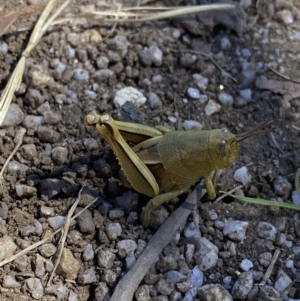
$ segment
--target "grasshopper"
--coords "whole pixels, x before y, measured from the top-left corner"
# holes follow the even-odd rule
[[[211,174],[227,167],[236,160],[239,150],[239,141],[253,135],[267,132],[271,129],[261,130],[271,119],[265,121],[247,132],[237,135],[233,134],[226,129],[175,131],[164,128],[155,128],[140,124],[118,121],[107,115],[89,114],[85,117],[87,125],[96,128],[103,136],[114,152],[124,173],[132,187],[137,191],[152,198],[146,205],[143,222],[143,227],[148,227],[150,215],[152,209],[184,193],[201,178],[205,177],[205,185],[209,199],[215,199],[216,193]]]

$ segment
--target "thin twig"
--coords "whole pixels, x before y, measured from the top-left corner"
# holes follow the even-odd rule
[[[288,76],[282,74],[278,72],[273,68],[269,66],[268,67],[269,69],[276,74],[281,77],[292,82],[299,83],[300,83],[300,81],[294,80],[292,79]]]
[[[264,276],[263,277],[262,281],[259,284],[259,286],[263,286],[265,285],[267,281],[270,277],[274,268],[276,261],[277,261],[280,254],[280,250],[278,249],[276,249],[274,253],[273,257],[269,266]]]
[[[244,186],[245,185],[240,185],[227,192],[219,191],[223,194],[221,196],[217,198],[214,202],[215,203],[219,202],[219,201],[233,193],[239,189],[243,188]]]
[[[95,18],[97,16],[108,16],[113,18],[105,18],[100,21],[105,23],[109,22],[128,23],[139,23],[151,21],[161,20],[171,18],[188,14],[197,13],[206,11],[221,10],[232,9],[236,6],[229,4],[210,4],[208,5],[202,5],[186,7],[170,7],[172,8],[164,7],[160,7],[160,12],[155,12],[149,13],[149,11],[145,11],[144,13],[132,13],[127,11],[132,10],[139,10],[135,7],[130,8],[122,9],[122,11],[114,10],[116,11],[98,11],[85,14],[79,14],[71,16],[63,19],[68,20],[82,18],[90,19],[97,22]],[[62,19],[56,21],[51,25],[63,23]],[[133,19],[128,19],[131,17]]]
[[[21,145],[23,141],[24,136],[26,132],[26,129],[22,127],[20,127],[15,136],[14,143],[15,141],[16,145],[14,149],[7,159],[6,160],[1,170],[0,175],[0,183],[2,187],[2,184],[3,174],[7,166],[10,161]]]
[[[62,233],[63,231],[63,234],[60,240],[60,241],[56,255],[56,261],[52,272],[48,282],[47,285],[48,286],[50,285],[54,276],[56,270],[59,264],[62,254],[69,229],[72,216],[78,204],[81,199],[81,195],[83,190],[86,186],[86,183],[84,183],[80,191],[76,200],[70,209],[68,213],[64,227]]]
[[[179,53],[181,52],[185,52],[192,53],[204,56],[209,58],[218,69],[222,72],[228,75],[228,77],[232,79],[233,81],[237,83],[238,81],[227,72],[221,68],[215,60],[208,54],[201,52],[190,50],[181,50],[169,49],[173,52],[177,52]]]
[[[173,239],[175,234],[184,223],[198,200],[200,200],[203,185],[203,181],[200,182],[192,193],[188,196],[186,200],[177,210],[173,212],[163,225],[158,230],[151,239],[147,246],[140,255],[135,264],[118,284],[115,289],[110,301],[118,301],[122,300],[127,301],[132,300],[135,291],[141,281],[154,263],[165,246]]]

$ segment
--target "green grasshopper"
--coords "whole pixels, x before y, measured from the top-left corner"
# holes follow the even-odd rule
[[[269,119],[243,134],[235,135],[225,129],[178,131],[156,128],[140,124],[116,121],[109,115],[90,114],[85,117],[87,125],[95,128],[101,133],[112,149],[118,160],[124,173],[132,187],[137,191],[152,198],[146,206],[143,222],[143,227],[148,227],[150,215],[152,209],[184,193],[203,176],[205,180],[205,185],[209,199],[215,199],[216,193],[211,176],[212,172],[216,172],[227,167],[236,160],[239,150],[239,142],[250,136],[271,131],[269,130],[259,130],[271,121]],[[130,146],[127,141],[134,146]]]

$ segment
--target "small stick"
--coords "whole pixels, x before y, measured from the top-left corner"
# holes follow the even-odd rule
[[[197,202],[201,197],[203,185],[203,179],[196,187],[193,192],[189,195],[183,204],[176,210],[170,216],[154,235],[147,246],[142,253],[141,253],[133,267],[129,270],[122,280],[117,285],[110,301],[131,301],[135,291],[141,281],[154,263],[165,246],[171,241],[178,230],[184,223]]]
[[[274,266],[276,262],[277,261],[280,254],[280,250],[279,249],[275,249],[277,250],[275,251],[273,257],[269,266],[262,280],[259,285],[259,286],[263,286],[265,285],[267,281],[270,277],[274,268]]]
[[[23,141],[24,136],[26,132],[26,129],[22,127],[20,127],[20,128],[17,132],[15,136],[14,143],[15,141],[16,145],[14,149],[7,159],[6,160],[1,170],[0,175],[0,183],[2,187],[2,184],[3,174],[7,166],[10,161],[21,145]]]
[[[227,192],[221,191],[219,192],[224,193],[213,202],[216,203],[218,202],[227,196],[233,193],[239,189],[243,188],[244,186],[245,185],[240,185]]]
[[[72,216],[81,198],[81,195],[83,190],[86,186],[86,183],[84,183],[80,191],[76,200],[70,209],[67,216],[66,221],[64,225],[63,231],[63,234],[60,240],[60,245],[59,243],[58,249],[56,255],[57,256],[55,264],[47,285],[48,286],[50,285],[54,276],[56,270],[60,261],[62,254],[69,229]]]

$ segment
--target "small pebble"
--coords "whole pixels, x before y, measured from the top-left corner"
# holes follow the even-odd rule
[[[245,166],[243,166],[235,171],[234,176],[234,180],[238,182],[240,182],[244,185],[245,185],[251,182],[251,176],[249,172],[247,167]]]
[[[93,138],[84,138],[84,139],[83,143],[87,150],[88,151],[90,152],[95,151],[99,149],[99,145],[97,141]]]
[[[131,102],[138,107],[145,104],[147,100],[144,96],[140,91],[133,87],[127,87],[120,90],[118,90],[114,98],[114,104],[118,107],[122,107],[127,101]]]
[[[42,217],[48,217],[46,218],[53,217],[55,214],[54,209],[50,207],[46,206],[41,206],[40,209],[40,213]]]
[[[70,280],[75,280],[79,271],[81,267],[81,266],[80,262],[76,259],[70,250],[66,248],[64,248],[62,252],[62,256],[61,256],[57,270],[58,273],[63,275],[66,278]]]
[[[94,259],[94,252],[93,248],[91,244],[90,244],[86,245],[86,246],[82,256],[85,261],[88,261]]]
[[[59,283],[55,285],[46,286],[45,293],[49,294],[54,295],[56,296],[57,300],[66,300],[70,301],[70,299],[67,299],[69,292],[68,288],[64,285],[61,283]]]
[[[294,267],[294,261],[290,259],[291,260],[287,260],[285,264],[285,267],[289,269],[293,269]]]
[[[252,101],[252,93],[251,89],[247,88],[249,89],[246,89],[240,90],[240,96],[245,100],[248,102]]]
[[[282,197],[288,197],[292,190],[292,186],[291,184],[286,178],[279,176],[275,181],[274,179],[273,186],[274,189],[276,194]]]
[[[218,258],[218,253],[219,251],[217,246],[216,246],[207,239],[205,237],[201,237],[199,241],[199,243],[196,253],[195,251],[195,256],[196,262],[199,267],[202,271],[205,271],[213,267],[217,264]]]
[[[288,286],[292,283],[292,279],[281,269],[280,269],[277,274],[277,279],[274,286],[276,290],[280,293],[283,293]]]
[[[204,77],[200,74],[193,74],[192,76],[193,80],[196,84],[197,86],[200,90],[200,91],[204,92],[206,89],[209,82],[209,79],[206,77]]]
[[[16,288],[21,286],[21,284],[20,283],[16,281],[15,277],[12,275],[4,275],[3,277],[2,286],[5,288]]]
[[[52,76],[50,76],[49,71],[49,70],[46,66],[38,65],[32,65],[32,66],[29,71],[27,76],[28,78],[29,84],[30,82],[29,86],[31,85],[32,87],[38,89],[36,90],[40,90],[44,87],[47,86],[51,86],[52,83],[53,85],[54,80]]]
[[[252,54],[250,50],[246,48],[245,48],[241,50],[241,53],[243,57],[248,58],[252,56]]]
[[[113,209],[109,211],[108,216],[109,214],[109,219],[112,220],[114,220],[119,219],[125,215],[124,211],[122,210],[124,209],[118,208],[113,208]]]
[[[115,258],[116,256],[115,254],[107,250],[103,249],[101,250],[99,250],[97,254],[97,258],[98,266],[101,268],[110,269],[113,267]]]
[[[24,118],[24,114],[20,107],[17,104],[13,103],[9,105],[9,107],[4,119],[1,125],[1,128],[10,127],[14,127],[22,123],[22,122]]]
[[[79,274],[78,279],[78,283],[82,285],[90,284],[92,283],[96,283],[97,281],[96,272],[95,274],[95,269],[93,267],[84,271],[84,272]]]
[[[172,123],[176,123],[177,122],[177,118],[173,116],[168,116],[168,120]]]
[[[182,125],[182,127],[186,130],[192,130],[196,129],[201,130],[203,127],[201,123],[195,120],[185,120]]]
[[[171,294],[174,289],[174,284],[164,279],[160,279],[156,285],[157,286],[155,286],[160,294],[165,295],[167,296]]]
[[[89,72],[87,70],[80,68],[76,68],[74,71],[74,79],[79,81],[82,82],[87,82],[89,79]]]
[[[60,146],[59,146],[52,148],[52,154],[51,152],[53,162],[58,165],[62,165],[63,164],[67,161],[68,153],[68,149],[64,147]]]
[[[43,121],[45,124],[54,125],[61,122],[62,120],[62,115],[58,112],[56,112],[49,110],[45,112],[44,111],[43,116],[44,117]]]
[[[77,222],[81,232],[85,234],[91,234],[95,233],[95,225],[93,220],[91,211],[87,210],[86,210],[82,212],[76,219]],[[75,209],[75,213],[78,213],[84,209],[80,207],[78,207]]]
[[[276,13],[276,17],[280,20],[285,24],[288,25],[293,23],[294,22],[294,18],[290,10],[284,9]]]
[[[47,219],[47,221],[50,227],[54,230],[56,230],[60,228],[64,225],[66,220],[66,216],[53,216],[55,217],[51,217]]]
[[[38,248],[38,250],[43,257],[48,258],[49,258],[55,254],[57,250],[56,246],[51,243],[47,243],[43,245]]]
[[[277,231],[275,227],[271,224],[267,222],[259,222],[259,223],[257,227],[257,232],[259,237],[262,238],[273,241],[275,241],[275,239]]]
[[[148,94],[148,101],[149,107],[153,110],[158,109],[162,107],[162,103],[159,97],[156,93],[151,92],[149,93]]]
[[[6,220],[8,215],[8,205],[4,202],[0,202],[0,218],[4,220]]]
[[[166,280],[172,283],[174,283],[186,281],[187,277],[181,273],[175,270],[171,270],[166,273],[165,274],[164,276]]]
[[[14,242],[12,238],[6,235],[4,235],[4,236],[0,238],[0,261],[10,258],[17,248],[17,246]]]
[[[155,66],[160,66],[162,64],[163,54],[161,50],[155,45],[151,45],[148,50],[149,56],[152,62]]]
[[[218,99],[221,104],[225,106],[229,106],[233,105],[233,101],[234,101],[233,97],[229,94],[225,92],[220,92],[218,95]]]
[[[98,59],[97,57],[96,64],[99,70],[100,69],[105,69],[107,68],[109,63],[109,59],[105,56],[100,56]]]
[[[226,289],[220,284],[207,284],[198,289],[197,295],[200,300],[203,301],[233,301],[233,299],[232,297]],[[188,300],[191,301],[193,300]]]
[[[150,290],[150,289],[148,285],[144,284],[144,285],[139,286],[137,290],[135,291],[135,295],[134,295],[137,301],[146,301],[150,300],[150,294],[149,296]]]
[[[231,46],[231,41],[228,39],[230,38],[224,37],[222,38],[221,39],[221,48],[224,52],[225,51],[230,49],[232,45]]]
[[[29,278],[25,280],[25,286],[26,288],[34,299],[40,300],[43,297],[44,293],[44,288],[40,279],[36,278]]]
[[[42,116],[27,115],[24,119],[22,123],[22,124],[27,130],[29,129],[33,129],[31,130],[37,131],[38,127],[44,122],[44,117]]]
[[[269,252],[263,252],[265,253],[261,253],[259,256],[259,260],[260,264],[264,267],[268,267],[270,265],[272,258],[272,254]]]
[[[245,299],[253,287],[254,284],[253,275],[251,272],[244,272],[239,275],[238,279],[233,286],[232,289],[231,293],[233,298],[240,299]]]
[[[200,91],[198,89],[190,87],[189,89],[188,87],[187,94],[188,96],[193,99],[199,99],[200,97]]]
[[[9,172],[24,171],[28,170],[28,166],[24,164],[20,163],[16,161],[10,161],[8,164],[8,168],[7,168]]]
[[[235,241],[241,241],[245,239],[246,235],[246,231],[248,226],[248,222],[245,222],[236,220],[234,221],[226,222],[223,230],[223,234],[231,239]]]
[[[24,159],[27,160],[32,161],[36,159],[38,155],[35,144],[26,144],[21,146],[20,151]]]
[[[210,116],[216,113],[220,112],[221,108],[221,105],[217,103],[211,99],[210,99],[207,104],[204,110],[205,110],[206,115]]]
[[[45,142],[54,143],[58,141],[60,137],[60,134],[52,129],[46,126],[40,126],[38,129],[37,133],[38,137],[41,142]]]
[[[300,206],[300,195],[297,190],[294,190],[292,193],[292,199],[294,204]]]
[[[16,191],[17,195],[21,198],[28,197],[30,197],[36,194],[37,190],[36,188],[31,186],[21,184],[17,184],[19,185],[16,185]]]
[[[106,234],[109,240],[114,240],[122,234],[122,228],[120,224],[121,223],[111,223],[106,226]]]
[[[104,282],[100,282],[96,288],[95,291],[95,301],[109,301],[111,296],[110,295],[110,291],[106,283]]]
[[[137,245],[135,241],[127,239],[128,240],[121,240],[117,243],[116,248],[118,249],[118,253],[121,258],[125,258],[130,252],[134,252],[137,248]]]
[[[246,259],[244,259],[240,264],[240,268],[244,271],[246,272],[250,270],[252,267],[253,269],[253,264],[250,260]]]
[[[113,71],[109,69],[102,69],[97,71],[93,74],[93,78],[96,83],[102,83],[106,81],[111,78],[114,74],[114,71]]]
[[[4,54],[6,54],[8,51],[9,47],[7,43],[3,42],[0,44],[0,52]]]

